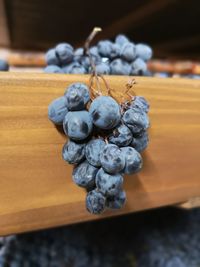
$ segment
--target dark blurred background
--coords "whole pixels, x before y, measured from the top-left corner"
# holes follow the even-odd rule
[[[153,47],[155,57],[163,58],[200,59],[200,35],[199,31],[200,23],[200,0],[128,0],[118,1],[114,0],[106,1],[107,0],[95,1],[90,0],[84,1],[76,0],[72,1],[60,0],[53,1],[49,0],[0,0],[0,34],[1,38],[0,43],[13,48],[18,48],[38,50],[45,50],[59,42],[64,41],[71,42],[75,47],[82,45],[91,30],[95,26],[99,26],[103,28],[103,32],[99,34],[96,40],[104,38],[111,38],[120,32],[126,34],[135,42],[147,42]]]

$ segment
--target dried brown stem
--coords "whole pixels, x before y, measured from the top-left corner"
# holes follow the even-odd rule
[[[95,77],[98,90],[99,95],[101,95],[102,94],[100,85],[97,73],[95,64],[89,49],[91,41],[93,40],[97,33],[101,31],[102,29],[98,27],[95,27],[90,34],[86,40],[84,48],[84,54],[87,55],[88,55],[90,62],[90,66],[91,64],[92,71],[91,75]]]

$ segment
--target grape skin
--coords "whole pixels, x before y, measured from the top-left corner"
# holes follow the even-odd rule
[[[111,74],[116,75],[130,75],[131,69],[131,65],[125,61],[120,58],[116,58],[118,59],[113,60],[110,65],[111,73]]]
[[[131,66],[132,68],[130,74],[133,75],[140,75],[140,76],[145,74],[147,70],[147,65],[141,58],[137,58],[136,60],[132,62]]]
[[[130,42],[128,38],[126,36],[122,34],[118,34],[115,39],[115,43],[119,44],[121,46],[125,43],[126,43]]]
[[[44,72],[47,73],[64,73],[63,68],[62,70],[59,66],[55,65],[48,65],[48,66],[44,68]]]
[[[146,113],[141,110],[137,108],[129,108],[124,114],[122,118],[123,122],[127,125],[128,128],[130,128],[133,134],[139,134],[145,130],[149,127],[149,119]]]
[[[126,201],[126,195],[125,191],[121,190],[120,189],[119,193],[114,196],[110,197],[107,198],[106,202],[106,206],[111,209],[121,209],[124,205]]]
[[[64,160],[71,164],[77,164],[81,162],[85,157],[84,148],[85,150],[85,143],[76,143],[71,140],[68,140],[63,147],[62,154]]]
[[[144,60],[145,61],[147,61],[151,59],[153,54],[151,47],[145,44],[139,43],[141,44],[137,44],[135,47],[136,51],[136,56]]]
[[[49,104],[48,109],[48,116],[51,121],[56,124],[62,124],[65,117],[68,112],[67,104],[66,101],[65,97],[62,96],[54,100]]]
[[[99,54],[104,57],[110,57],[110,54],[112,50],[112,45],[113,45],[111,41],[109,40],[102,40],[104,41],[100,41],[97,46],[98,48]]]
[[[141,96],[135,96],[131,102],[130,107],[131,108],[138,108],[147,113],[148,113],[149,109],[149,104],[145,98]]]
[[[86,104],[88,103],[90,99],[89,89],[86,84],[80,83],[72,83],[67,89],[65,93],[68,109],[72,111],[74,110],[77,111],[82,110],[84,109]]]
[[[109,174],[104,171],[102,167],[97,173],[96,178],[96,185],[98,190],[102,193],[107,196],[115,196],[121,190],[123,183],[123,179],[122,175],[118,173],[116,174]]]
[[[87,138],[91,132],[92,130],[93,125],[92,124],[92,119],[90,115],[87,111],[75,111],[73,112],[68,112],[64,119],[63,124],[63,129],[66,135],[70,137],[73,140],[83,140]]]
[[[120,172],[124,167],[125,165],[125,159],[119,147],[113,144],[106,144],[100,155],[100,159],[102,167],[106,172],[113,174]]]
[[[77,166],[74,169],[72,175],[73,180],[78,186],[83,187],[87,189],[93,188],[95,185],[95,181],[96,175],[99,169],[89,164],[87,160],[85,160],[85,161],[81,163]]]
[[[141,155],[133,148],[131,147],[123,147],[122,149],[121,147],[121,152],[125,159],[125,166],[122,172],[123,173],[128,174],[132,174],[137,172],[141,170],[143,162],[142,159]]]
[[[135,45],[133,43],[129,42],[127,44],[127,42],[123,44],[121,48],[120,53],[121,58],[129,62],[131,62],[135,59],[136,55]]]
[[[132,140],[133,136],[130,130],[126,125],[122,124],[116,128],[114,129],[112,134],[108,137],[108,141],[120,147],[126,146],[130,144]]]
[[[95,98],[91,104],[90,108],[89,109],[89,113],[91,114],[93,121],[94,125],[101,129],[111,129],[115,127],[120,121],[121,117],[119,104],[112,98],[108,96],[100,96],[96,98]]]
[[[85,147],[85,154],[86,158],[90,164],[94,166],[99,167],[101,166],[100,158],[100,154],[103,149],[105,145],[105,143],[102,139],[98,138],[100,139],[94,139],[88,142]]]
[[[72,62],[73,58],[73,54],[74,50],[72,46],[70,44],[66,43],[62,43],[58,44],[55,48],[55,52],[58,58],[61,63],[62,64],[66,64]]]
[[[106,201],[106,199],[102,193],[97,191],[98,190],[93,190],[89,192],[86,197],[86,207],[89,212],[93,214],[98,214],[102,213],[105,209]]]
[[[141,151],[145,150],[148,145],[149,140],[148,135],[148,134],[146,131],[141,134],[141,135],[137,137],[133,137],[131,144],[131,146],[137,150],[139,152],[143,152]]]
[[[56,54],[56,52],[54,48],[53,48],[51,49],[50,49],[46,52],[45,57],[45,58],[47,65],[55,65],[59,66],[60,64],[60,62]]]

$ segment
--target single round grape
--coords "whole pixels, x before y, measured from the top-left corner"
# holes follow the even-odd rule
[[[111,135],[109,135],[108,140],[109,142],[114,144],[120,147],[129,145],[131,143],[132,139],[132,134],[130,130],[126,125],[122,124],[120,125],[114,129]]]
[[[91,66],[91,62],[89,56],[85,55],[87,56],[83,56],[79,58],[81,59],[79,59],[81,65],[87,70],[89,70]],[[96,55],[91,55],[93,61],[95,65],[99,64],[101,61],[101,57]]]
[[[121,152],[125,159],[125,166],[123,170],[122,169],[122,173],[128,174],[132,174],[137,172],[141,170],[143,161],[141,155],[133,148],[129,146],[130,147],[125,147],[121,148]]]
[[[124,205],[126,201],[126,195],[125,191],[120,190],[119,193],[114,196],[108,197],[106,201],[106,206],[111,209],[121,209]]]
[[[87,104],[90,99],[89,89],[86,84],[80,83],[72,83],[67,89],[65,93],[68,109],[72,111],[74,110],[76,111],[85,109],[85,105]]]
[[[112,44],[111,50],[109,56],[110,59],[114,59],[120,56],[120,49],[121,49],[119,44],[113,43],[115,44]]]
[[[116,174],[110,174],[106,173],[102,168],[97,172],[96,177],[96,185],[98,190],[102,193],[107,196],[114,196],[117,194],[118,194],[122,187],[123,183],[123,179],[122,175],[118,173]]]
[[[141,58],[137,58],[131,65],[132,69],[131,68],[131,73],[129,74],[134,75],[140,75],[140,76],[145,74],[147,70],[147,66],[146,62],[142,59]]]
[[[91,55],[95,55],[95,56],[99,57],[98,47],[96,46],[92,46],[90,49],[90,53]]]
[[[129,43],[130,42],[128,38],[124,35],[122,34],[118,34],[120,35],[117,35],[115,39],[115,43],[119,44],[121,46],[125,43]]]
[[[96,65],[96,72],[99,74],[106,75],[110,74],[110,68],[109,64],[102,62]]]
[[[9,65],[7,61],[0,59],[0,71],[8,71],[9,69]]]
[[[72,46],[70,44],[66,43],[61,43],[57,45],[55,49],[56,54],[59,59],[59,60],[61,63],[62,64],[66,64],[72,62],[73,58],[73,54],[74,50]]]
[[[123,122],[127,125],[128,128],[130,128],[133,134],[138,134],[142,132],[148,128],[149,126],[149,119],[146,113],[141,110],[142,109],[134,108],[129,108],[124,114],[122,118]]]
[[[78,56],[82,56],[84,54],[84,50],[81,46],[80,48],[78,48],[74,51],[74,55],[75,57]]]
[[[102,40],[104,41],[100,41],[97,46],[98,46],[98,50],[100,55],[104,57],[108,57],[109,59],[110,55],[110,54],[112,50],[113,43],[109,40]]]
[[[78,186],[83,187],[87,189],[92,188],[95,186],[95,182],[97,171],[98,173],[98,168],[95,167],[89,164],[87,160],[85,160],[85,161],[76,166],[73,171],[72,176],[73,180]]]
[[[44,68],[44,72],[47,73],[64,73],[64,72],[59,66],[55,65],[48,65],[48,66]]]
[[[148,145],[149,140],[148,135],[148,134],[145,130],[140,136],[134,137],[133,138],[131,144],[131,146],[137,150],[139,152],[143,152],[141,151],[145,150]]]
[[[91,133],[93,124],[92,123],[92,119],[90,115],[87,111],[76,111],[72,112],[68,112],[64,119],[63,123],[63,127],[65,134],[74,140],[81,140],[86,139],[89,135]]]
[[[124,168],[125,164],[125,160],[124,156],[121,152],[120,148],[117,146],[113,144],[109,144],[105,145],[101,153],[100,154],[100,159],[102,167],[106,172],[113,174],[115,174],[119,172]]]
[[[130,75],[131,69],[131,65],[125,61],[119,58],[118,58],[114,60],[110,63],[111,74],[116,75]]]
[[[72,62],[68,67],[67,69],[68,73],[73,74],[85,74],[86,72],[86,70],[80,63],[76,62]]]
[[[135,96],[131,102],[130,107],[131,108],[138,108],[147,113],[148,113],[149,109],[149,104],[145,98],[141,96]]]
[[[129,62],[133,61],[135,59],[136,55],[135,45],[134,44],[129,42],[128,44],[127,42],[123,44],[121,48],[120,53],[121,58]]]
[[[86,158],[90,164],[94,166],[99,167],[101,166],[100,158],[100,154],[103,149],[105,145],[105,143],[102,139],[98,138],[100,139],[93,139],[86,144],[85,149],[85,154]]]
[[[77,164],[81,162],[85,157],[85,153],[84,151],[85,147],[85,143],[76,143],[71,140],[68,140],[63,147],[62,154],[63,159],[69,163],[72,164]]]
[[[48,108],[48,116],[51,121],[56,124],[62,124],[65,117],[68,112],[68,110],[66,100],[63,96],[56,99],[51,102]]]
[[[147,46],[149,45],[143,44],[137,44],[135,47],[136,53],[136,57],[138,57],[144,60],[145,61],[147,61],[152,58],[153,53],[151,47]]]
[[[46,52],[45,57],[45,58],[47,65],[55,65],[59,66],[60,64],[59,58],[57,57],[56,52],[54,48],[53,48],[51,49],[50,49]]]
[[[100,214],[105,210],[106,200],[105,196],[100,192],[99,192],[96,190],[92,190],[87,194],[86,201],[86,207],[89,212],[93,214]]]
[[[96,98],[95,98],[91,104],[90,108],[89,109],[89,113],[91,114],[93,121],[94,125],[100,128],[101,129],[111,129],[115,127],[120,121],[121,117],[119,104],[111,97],[109,96],[100,96]]]

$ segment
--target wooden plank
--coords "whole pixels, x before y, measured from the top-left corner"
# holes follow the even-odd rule
[[[10,44],[10,36],[8,26],[6,14],[4,2],[4,0],[0,0],[0,45],[3,46],[9,46]]]
[[[0,235],[15,233],[92,220],[168,205],[184,202],[193,197],[200,196],[200,166],[199,162],[200,156],[200,81],[185,79],[165,79],[136,77],[137,84],[134,89],[137,95],[144,95],[151,104],[150,119],[151,117],[150,142],[148,149],[143,153],[144,167],[139,174],[125,177],[125,189],[127,193],[128,200],[125,208],[118,212],[106,211],[103,215],[95,216],[88,213],[85,209],[85,191],[73,184],[71,177],[72,167],[63,161],[61,155],[61,149],[66,139],[47,118],[47,105],[55,98],[62,95],[66,86],[71,83],[77,81],[88,82],[88,76],[52,74],[4,73],[0,73],[0,204]],[[122,90],[129,77],[121,76],[109,76],[107,78],[112,88]]]

